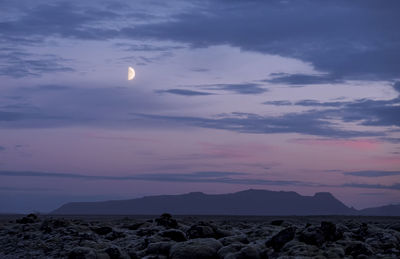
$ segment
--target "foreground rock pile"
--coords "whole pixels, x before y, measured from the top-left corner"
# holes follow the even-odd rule
[[[87,217],[81,218],[41,217],[31,214],[21,218],[0,221],[0,258],[100,258],[104,259],[133,258],[153,258],[190,259],[213,258],[238,259],[311,257],[318,258],[400,258],[400,222],[397,218],[315,217],[286,217],[282,219],[275,219],[268,217],[184,217],[174,218],[166,213],[155,219],[129,218],[105,218],[95,219]]]

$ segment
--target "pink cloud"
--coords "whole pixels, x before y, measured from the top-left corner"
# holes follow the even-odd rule
[[[292,139],[294,140],[290,140],[290,142],[299,143],[297,144],[314,145],[329,146],[342,147],[355,149],[360,150],[368,150],[370,151],[378,149],[382,143],[379,141],[371,139],[359,139],[355,140],[341,139]]]

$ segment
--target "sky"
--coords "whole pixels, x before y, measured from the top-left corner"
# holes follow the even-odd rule
[[[330,192],[348,206],[360,208],[400,203],[400,15],[400,2],[395,0],[318,1],[314,0],[233,1],[161,0],[108,1],[0,0],[0,212],[51,211],[66,202],[137,198],[149,195],[201,192],[212,194],[233,192],[250,189],[295,191],[303,195],[313,195],[317,192]],[[136,70],[136,78],[127,80],[129,65]]]

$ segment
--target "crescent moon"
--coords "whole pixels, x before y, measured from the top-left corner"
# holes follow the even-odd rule
[[[131,67],[129,67],[128,70],[128,80],[133,80],[135,76],[135,70]]]

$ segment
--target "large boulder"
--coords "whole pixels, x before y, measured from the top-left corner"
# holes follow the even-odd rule
[[[221,243],[215,239],[211,238],[197,238],[199,239],[194,239],[187,241],[178,243],[172,246],[169,254],[169,258],[174,259],[209,259],[218,258],[218,253],[217,255],[218,250],[222,247]]]
[[[172,218],[172,215],[168,213],[163,213],[160,217],[155,219],[155,223],[156,222],[158,226],[163,226],[167,228],[177,228],[178,226],[178,224],[176,220]]]
[[[287,242],[291,241],[295,237],[296,229],[295,227],[289,227],[282,230],[266,242],[266,246],[268,246],[272,247],[275,251],[279,251]]]
[[[18,219],[17,218],[16,223],[23,224],[29,224],[38,222],[39,220],[38,216],[35,214],[32,213],[20,219]]]
[[[107,226],[103,226],[99,227],[95,227],[91,228],[92,231],[99,235],[105,235],[113,231],[113,229],[111,227]]]
[[[68,259],[96,259],[97,257],[96,253],[94,250],[94,249],[86,247],[77,247],[75,248],[69,252],[68,257]]]
[[[346,255],[350,255],[354,257],[355,258],[361,255],[368,256],[372,255],[374,253],[371,247],[363,242],[355,241],[347,245],[345,252]]]
[[[300,241],[310,245],[314,245],[320,247],[325,241],[324,233],[322,231],[319,227],[311,225],[306,228],[300,233],[299,238]]]
[[[147,248],[146,250],[146,254],[149,255],[153,255],[157,254],[158,255],[168,255],[171,248],[175,243],[176,242],[170,241],[161,241],[163,242],[150,243]]]
[[[248,244],[249,242],[249,240],[245,234],[239,234],[241,235],[236,235],[220,238],[219,241],[225,246],[226,246],[233,243],[237,243]]]
[[[260,257],[260,251],[256,248],[252,246],[248,245],[240,249],[239,251],[227,254],[225,257],[222,258],[226,259],[259,259]]]
[[[186,235],[183,231],[176,229],[167,229],[169,230],[162,231],[158,233],[161,237],[169,238],[170,239],[174,241],[179,242],[186,241],[187,239]]]
[[[187,231],[187,235],[190,239],[197,238],[215,238],[215,233],[212,227],[207,225],[201,224],[197,224],[192,226]]]

